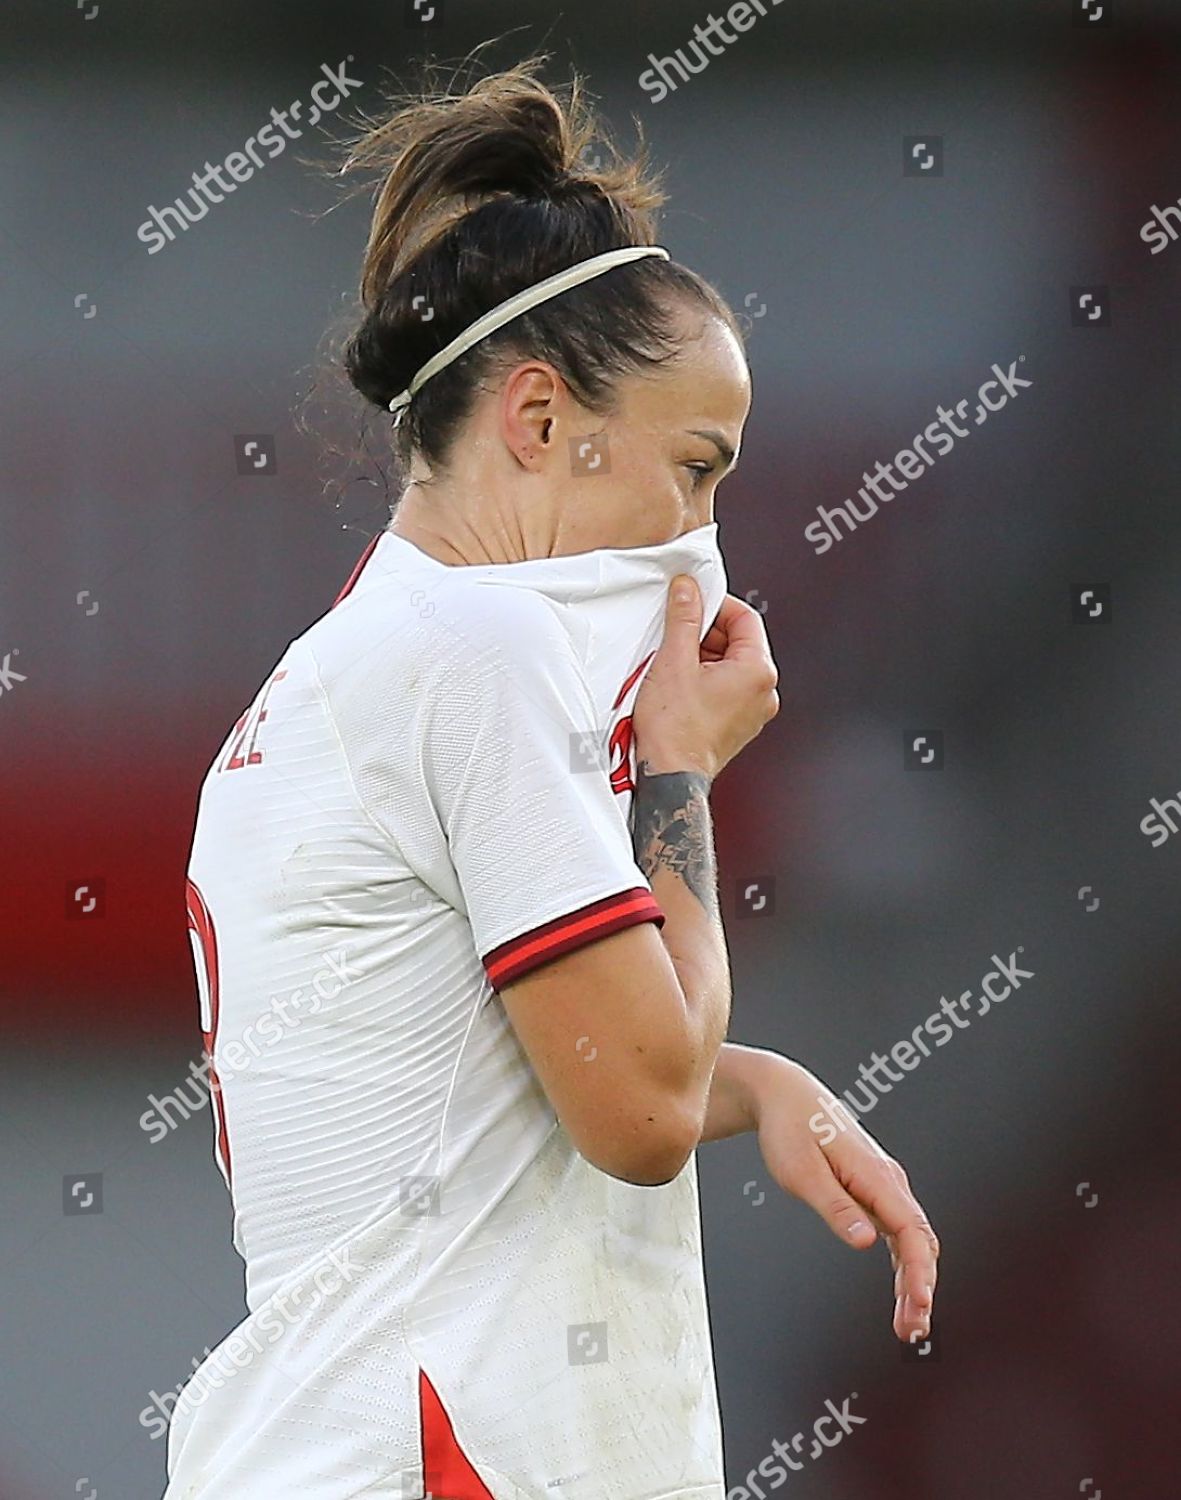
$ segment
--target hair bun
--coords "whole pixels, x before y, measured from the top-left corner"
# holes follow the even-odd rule
[[[536,76],[544,58],[536,57],[505,71],[480,79],[465,93],[426,94],[401,105],[387,119],[352,144],[342,172],[361,170],[378,175],[379,184],[361,283],[363,305],[373,309],[390,283],[457,221],[497,197],[560,199],[589,192],[611,198],[622,219],[648,220],[650,237],[654,212],[664,200],[657,183],[647,175],[644,155],[623,162],[610,145],[597,152],[593,169],[584,158],[588,147],[603,135],[576,79],[569,87],[567,100],[561,98]]]

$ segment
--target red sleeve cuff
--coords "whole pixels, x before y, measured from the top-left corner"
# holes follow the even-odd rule
[[[483,962],[491,984],[497,989],[555,958],[617,931],[647,921],[653,921],[660,927],[666,918],[649,889],[636,887],[593,902],[504,943],[483,956]]]

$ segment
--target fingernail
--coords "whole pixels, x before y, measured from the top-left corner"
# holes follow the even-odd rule
[[[856,1221],[848,1226],[847,1233],[851,1236],[855,1235],[869,1227],[866,1221]]]
[[[681,580],[676,585],[674,589],[674,600],[678,603],[687,603],[691,602],[692,596],[692,590],[690,585],[686,580]]]

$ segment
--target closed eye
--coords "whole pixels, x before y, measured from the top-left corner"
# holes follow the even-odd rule
[[[688,462],[684,466],[694,475],[693,488],[698,487],[706,477],[714,472],[715,464],[707,461]]]

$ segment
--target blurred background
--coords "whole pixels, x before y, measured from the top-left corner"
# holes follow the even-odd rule
[[[328,607],[389,504],[375,430],[333,384],[325,336],[349,317],[368,216],[319,172],[331,135],[427,54],[452,61],[493,36],[493,65],[548,45],[555,80],[577,65],[625,144],[638,117],[673,195],[662,240],[746,316],[756,395],[739,474],[722,488],[718,517],[733,590],[762,608],[782,672],[783,712],[714,792],[724,901],[735,976],[733,1038],[795,1055],[838,1090],[1011,953],[1033,977],[883,1092],[864,1122],[905,1165],[945,1245],[933,1345],[904,1350],[892,1336],[889,1258],[851,1252],[769,1183],[751,1138],[709,1145],[699,1153],[709,1283],[732,1500],[767,1454],[847,1398],[864,1423],[789,1478],[789,1492],[818,1500],[1155,1497],[1179,1492],[1172,1423],[1181,1386],[1174,1257],[1181,1226],[1173,1081],[1181,956],[1181,808],[1165,840],[1140,822],[1179,790],[1180,343],[1181,13],[1169,0],[773,1],[713,57],[692,47],[711,10],[670,0],[609,0],[559,11],[536,0],[313,5],[12,0],[0,22],[0,483],[0,676],[3,1091],[0,1095],[0,1500],[152,1500],[165,1485],[160,1405],[244,1312],[243,1286],[206,1108],[155,1145],[138,1121],[201,1054],[182,888],[198,786],[216,749],[288,642]],[[351,99],[152,254],[137,228],[346,58]],[[803,529],[852,497],[871,471],[964,399],[968,434],[893,500],[821,551]],[[1028,381],[980,426],[971,415],[994,363]]]

